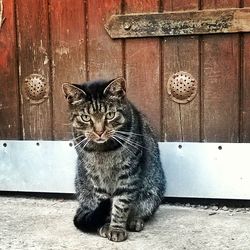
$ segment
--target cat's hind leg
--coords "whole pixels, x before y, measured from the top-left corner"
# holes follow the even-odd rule
[[[138,218],[132,217],[134,218],[129,219],[127,224],[127,228],[129,231],[136,232],[142,231],[144,227],[144,220],[142,218]]]
[[[139,199],[132,205],[130,213],[128,219],[127,224],[127,228],[129,231],[138,232],[143,230],[145,221],[147,221],[155,212],[159,206],[161,202],[161,199],[157,196],[152,195],[147,197],[142,195],[140,195]]]

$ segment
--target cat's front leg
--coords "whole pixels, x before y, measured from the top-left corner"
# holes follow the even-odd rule
[[[128,218],[129,206],[128,204],[125,204],[119,201],[119,198],[115,197],[113,200],[112,211],[111,218],[111,222],[106,224],[99,229],[99,235],[103,237],[107,237],[109,240],[113,241],[118,242],[126,240],[128,235],[126,229],[126,223]]]
[[[100,229],[100,233],[106,234],[106,236],[109,240],[119,242],[119,241],[123,241],[127,239],[128,235],[126,228],[128,217],[130,210],[130,205],[132,201],[136,195],[137,190],[136,189],[127,187],[128,188],[118,188],[114,194],[111,213],[111,221],[109,226],[105,225],[105,226],[101,231]]]
[[[130,200],[132,200],[128,197],[120,196],[114,196],[113,201],[111,213],[111,221],[107,237],[108,237],[109,240],[114,241],[123,241],[127,239],[128,234],[126,230],[126,226],[128,218],[130,207]]]

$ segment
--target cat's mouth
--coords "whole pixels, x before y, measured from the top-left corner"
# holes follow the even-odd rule
[[[103,143],[107,141],[107,139],[101,138],[97,138],[99,139],[95,139],[94,141],[99,144]]]

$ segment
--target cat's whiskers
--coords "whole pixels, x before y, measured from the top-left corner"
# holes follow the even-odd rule
[[[89,139],[87,138],[85,138],[82,140],[74,146],[75,148],[79,146],[84,142]]]
[[[84,149],[90,141],[90,139],[88,139],[86,143],[83,145],[82,149]]]
[[[72,140],[76,140],[82,137],[85,137],[85,135],[80,135],[78,136],[73,138]]]
[[[129,145],[135,148],[136,149],[140,149],[137,147],[138,146],[134,144],[126,138],[125,137],[121,137],[121,135],[116,135],[117,139],[118,138]]]
[[[82,148],[80,148],[80,151],[82,154],[84,149],[90,141],[90,139],[88,139],[88,141],[84,144]],[[78,162],[77,167],[83,163],[84,161],[82,158],[80,162]]]
[[[135,154],[123,143],[121,142],[123,141],[120,141],[119,137],[118,137],[114,135],[111,137],[116,140],[122,147],[130,153]]]
[[[145,149],[148,149],[137,142],[138,141],[132,140],[132,139],[121,134],[117,133],[121,138],[119,139],[123,139],[125,141],[129,144],[130,142],[130,145],[133,144],[133,146],[137,146]]]
[[[144,135],[140,134],[128,131],[123,131],[117,130],[114,132],[117,132],[121,134],[128,135],[142,136]]]

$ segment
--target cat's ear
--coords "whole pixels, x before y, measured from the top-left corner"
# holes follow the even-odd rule
[[[103,93],[106,95],[111,97],[112,98],[118,98],[120,99],[124,97],[126,93],[126,82],[124,78],[122,77],[118,77],[110,82],[108,86],[105,88]]]
[[[66,99],[67,99],[68,103],[72,105],[78,104],[83,101],[86,96],[86,93],[76,85],[74,84],[67,83],[63,83],[62,88],[64,94]]]

